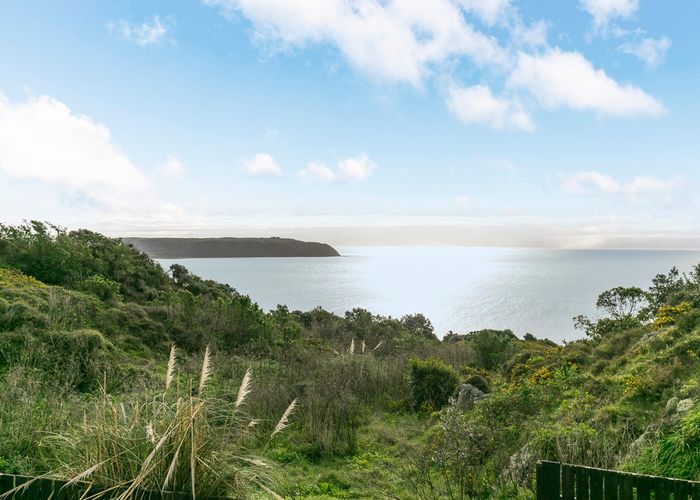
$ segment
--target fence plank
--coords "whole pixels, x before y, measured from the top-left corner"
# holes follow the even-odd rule
[[[605,492],[604,496],[605,500],[618,500],[619,496],[619,490],[618,479],[621,475],[619,473],[612,471],[606,471],[603,473],[604,477]]]
[[[620,500],[630,500],[634,499],[633,484],[633,476],[628,474],[620,475],[619,496]]]
[[[576,500],[575,491],[575,469],[570,465],[562,465],[562,500]]]
[[[538,483],[538,496],[541,500],[559,500],[560,498],[561,487],[560,476],[560,464],[552,462],[541,462],[538,466],[538,481],[541,480],[541,488]]]
[[[609,500],[686,500],[700,500],[700,482],[652,476],[566,464],[544,461],[537,463],[537,500]]]
[[[655,494],[655,500],[668,500],[668,485],[667,481],[661,480],[653,481],[653,490]]]
[[[590,483],[590,493],[589,497],[591,500],[596,499],[602,499],[604,490],[604,478],[601,470],[592,469],[589,471]]]
[[[10,498],[18,500],[77,500],[96,493],[101,490],[88,483],[79,483],[66,486],[66,482],[47,478],[36,478],[0,473],[0,495],[26,483],[30,483],[24,488],[18,489]],[[157,491],[138,490],[131,496],[136,500],[164,499],[181,500],[192,498],[187,494],[161,493]],[[113,498],[123,491],[112,490],[104,498]],[[224,498],[208,497],[204,500],[227,500]],[[559,500],[558,496],[551,499]]]
[[[576,471],[576,496],[577,500],[589,500],[589,475],[590,471],[586,468],[578,468]]]
[[[650,500],[651,497],[650,484],[649,478],[642,476],[636,476],[637,488],[637,500]]]

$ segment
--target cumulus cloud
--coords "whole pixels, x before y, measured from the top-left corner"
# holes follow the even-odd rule
[[[584,56],[577,52],[563,52],[558,49],[552,49],[541,55],[535,55],[520,53],[516,67],[509,79],[509,85],[514,88],[520,88],[526,90],[533,95],[539,104],[549,109],[568,108],[575,110],[587,110],[594,111],[602,115],[621,116],[658,116],[665,111],[661,103],[638,87],[627,84],[623,85],[608,76],[603,70],[595,68]]]
[[[186,169],[184,165],[175,155],[170,155],[166,158],[166,162],[161,166],[161,173],[166,177],[173,180],[178,180],[184,177]]]
[[[361,154],[355,157],[351,157],[341,161],[338,167],[338,175],[340,179],[350,182],[357,182],[362,181],[368,178],[376,167],[376,164],[365,154]]]
[[[639,7],[639,0],[580,0],[580,7],[591,15],[593,19],[594,26],[599,29],[606,28],[610,21],[619,18],[628,18],[635,14]]]
[[[652,196],[666,194],[676,191],[683,185],[683,178],[677,176],[666,179],[659,179],[648,176],[636,176],[626,182],[619,181],[609,175],[593,171],[581,171],[562,177],[561,187],[567,192],[576,193],[599,193],[617,195],[623,195],[629,198],[634,198],[644,195]]]
[[[466,63],[506,83],[506,93],[496,96],[488,86],[456,84],[444,94],[448,109],[464,123],[485,125],[495,129],[535,129],[530,115],[540,106],[550,110],[566,108],[614,116],[656,116],[664,111],[662,104],[635,85],[620,83],[592,65],[582,54],[549,48],[547,39],[548,23],[542,19],[526,24],[512,0],[441,0],[419,1],[395,0],[200,0],[205,4],[217,8],[224,16],[245,18],[252,24],[254,41],[273,50],[302,49],[312,44],[333,46],[352,67],[375,80],[393,83],[407,83],[420,88],[431,77],[442,82],[455,80],[455,69]],[[580,0],[581,7],[592,15],[599,30],[611,20],[632,16],[639,6],[637,0]],[[639,48],[651,62],[650,46]],[[529,92],[535,99],[523,99]]]
[[[304,180],[320,182],[331,182],[335,181],[337,177],[334,171],[329,168],[324,162],[310,162],[304,169],[299,172],[299,176]]]
[[[243,161],[242,166],[243,170],[249,175],[254,176],[278,176],[282,175],[282,171],[278,164],[275,161],[272,156],[266,153],[257,153],[253,159]]]
[[[511,0],[459,0],[459,2],[464,9],[473,13],[484,23],[488,25],[492,25],[503,19],[511,8]]]
[[[122,19],[115,21],[111,21],[106,25],[112,35],[125,41],[141,46],[156,45],[162,43],[166,38],[169,32],[169,27],[161,20],[159,16],[153,16],[150,21],[145,21],[140,24],[134,24]]]
[[[489,87],[484,85],[476,85],[466,88],[454,86],[449,89],[447,101],[448,108],[458,119],[467,124],[483,124],[495,129],[511,128],[532,131],[534,126],[528,114],[517,104],[510,99],[496,96],[492,93]]]
[[[387,1],[369,0],[361,2],[346,0],[300,0],[292,2],[285,0],[202,0],[205,4],[218,7],[227,15],[240,13],[253,23],[256,40],[280,44],[284,47],[302,47],[308,43],[329,43],[335,46],[354,67],[371,76],[382,80],[420,85],[433,66],[440,64],[455,56],[467,56],[477,64],[506,65],[508,56],[495,39],[476,30],[465,20],[459,4],[451,0],[435,0],[428,2]],[[465,6],[487,19],[495,19],[505,1],[485,0],[476,1],[462,0]]]
[[[65,198],[82,202],[103,213],[124,218],[134,215],[144,218],[150,216],[165,218],[180,217],[179,209],[160,200],[147,176],[113,143],[109,129],[87,116],[76,114],[65,104],[49,96],[42,96],[14,103],[0,93],[0,172],[10,179],[36,184],[39,190],[58,193]]]
[[[307,181],[327,183],[342,181],[351,183],[355,183],[366,180],[378,166],[365,154],[362,154],[339,161],[336,169],[332,169],[322,162],[310,162],[304,169],[299,172],[299,177]]]
[[[666,54],[672,43],[668,37],[663,37],[659,39],[649,38],[645,38],[639,41],[627,42],[620,46],[619,50],[625,53],[633,55],[645,63],[648,67],[653,68],[658,66],[664,59]]]

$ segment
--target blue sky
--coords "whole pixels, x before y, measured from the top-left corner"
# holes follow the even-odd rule
[[[700,247],[699,189],[700,41],[694,22],[700,17],[700,4],[693,0],[530,0],[210,0],[90,2],[26,2],[4,2],[0,9],[0,212],[5,223],[38,217],[69,227],[87,227],[115,235],[279,235],[322,240],[337,244],[444,244],[489,246],[616,247]]]

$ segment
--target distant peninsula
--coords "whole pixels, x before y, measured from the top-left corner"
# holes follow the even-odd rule
[[[130,244],[154,258],[174,259],[181,258],[234,258],[257,257],[332,257],[341,255],[331,246],[324,243],[299,241],[294,239],[274,237],[262,238],[238,238],[234,237],[212,238],[145,238],[127,237],[122,239],[126,244]]]

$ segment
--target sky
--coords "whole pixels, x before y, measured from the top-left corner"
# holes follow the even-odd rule
[[[84,227],[115,236],[286,236],[345,245],[448,245],[583,248],[700,248],[700,68],[697,0],[231,0],[9,1],[0,2],[0,221],[45,220],[71,229]]]

